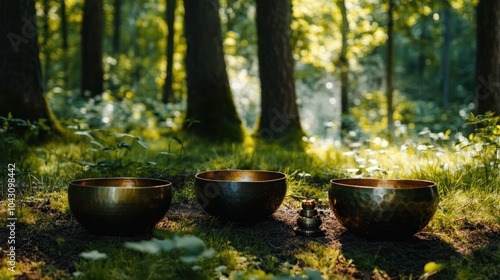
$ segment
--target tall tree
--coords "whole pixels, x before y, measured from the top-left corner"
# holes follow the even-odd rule
[[[103,41],[103,0],[85,0],[81,33],[82,39],[82,82],[81,87],[82,95],[86,97],[94,97],[100,95],[103,91],[103,68],[102,63],[103,53],[102,49]]]
[[[290,40],[290,34],[291,4],[290,0],[256,0],[256,17],[258,44],[259,73],[261,86],[261,115],[259,121],[258,133],[261,138],[267,141],[271,141],[279,138],[300,137],[304,134],[301,127],[296,99],[296,95],[292,51]]]
[[[419,83],[422,84],[425,82],[425,72],[427,55],[426,52],[427,45],[429,44],[430,38],[428,30],[429,22],[428,20],[429,16],[421,12],[420,17],[420,27],[419,27],[421,31],[419,39],[417,42],[419,47],[417,60],[418,78]],[[419,92],[420,94],[425,90],[423,87],[419,87]]]
[[[443,9],[445,29],[444,34],[443,67],[443,76],[442,80],[443,84],[443,105],[446,109],[449,105],[449,85],[450,81],[449,76],[450,54],[449,56],[450,49],[450,45],[452,37],[451,36],[451,19],[450,4],[447,0],[442,4],[444,5]]]
[[[341,89],[341,110],[342,116],[347,116],[349,113],[348,91],[349,89],[348,82],[349,66],[349,62],[347,57],[348,41],[347,39],[349,31],[349,24],[347,15],[347,11],[345,3],[345,0],[339,0],[338,3],[341,13],[342,20],[341,23],[341,48],[339,56],[340,75]]]
[[[50,5],[49,0],[43,0],[43,20],[42,31],[43,40],[41,44],[41,48],[43,51],[44,62],[43,69],[43,75],[44,79],[43,86],[47,88],[49,73],[49,71],[51,63],[51,58],[49,46],[48,42],[48,38],[50,38],[49,23],[49,15]]]
[[[68,47],[68,27],[66,11],[66,0],[60,0],[61,3],[59,4],[61,5],[60,9],[61,15],[60,14],[61,22],[61,29],[62,43],[62,47],[65,52],[67,51]]]
[[[481,0],[477,7],[476,21],[477,23],[477,37],[476,42],[477,46],[476,53],[476,90],[477,114],[484,114],[489,111],[493,112],[500,117],[500,1],[496,0]]]
[[[122,4],[122,0],[116,0],[114,1],[113,20],[113,32],[112,43],[113,51],[115,55],[119,53],[120,49],[121,19]]]
[[[68,35],[68,27],[66,11],[66,1],[64,0],[60,0],[60,5],[61,5],[60,9],[61,27],[62,47],[63,55],[62,53],[62,58],[63,72],[62,70],[63,80],[64,86],[68,86],[68,73],[67,75],[68,69]]]
[[[184,129],[195,134],[214,140],[240,141],[243,135],[241,121],[238,117],[231,93],[224,58],[221,31],[221,25],[219,17],[219,0],[184,0],[185,18],[185,34],[187,46],[186,59],[187,85],[188,90],[186,120]]]
[[[172,86],[173,82],[173,65],[174,47],[174,43],[175,25],[174,27],[175,20],[176,0],[167,0],[166,11],[166,19],[168,30],[167,41],[166,58],[166,73],[165,82],[163,88],[163,95],[162,99],[163,103],[167,103],[173,100],[173,90]]]
[[[387,54],[386,77],[386,87],[387,109],[387,117],[389,138],[392,138],[394,131],[394,124],[393,117],[394,113],[393,102],[393,52],[393,30],[394,24],[393,20],[394,6],[394,0],[388,0],[389,2],[387,16],[388,16],[387,37]]]
[[[14,117],[32,121],[37,121],[44,119],[47,125],[53,129],[53,131],[57,131],[58,127],[51,113],[43,92],[41,68],[39,56],[38,33],[36,22],[35,0],[27,0],[23,1],[0,1],[0,46],[0,116],[7,117],[10,113]]]

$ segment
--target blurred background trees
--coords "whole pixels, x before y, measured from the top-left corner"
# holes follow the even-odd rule
[[[1,1],[0,6],[0,48],[0,118],[0,124],[5,128],[8,122],[6,118],[19,117],[24,121],[32,123],[38,122],[41,126],[54,132],[58,132],[59,128],[52,115],[43,92],[43,82],[39,54],[38,31],[36,20],[35,0],[28,1]]]
[[[183,128],[200,136],[217,140],[242,140],[241,122],[238,117],[231,93],[224,57],[219,16],[219,5],[218,0],[184,0],[185,16],[184,23],[187,47],[186,58],[187,102],[186,121]]]
[[[102,64],[103,52],[102,48],[103,36],[103,25],[104,21],[103,0],[85,0],[83,11],[82,30],[81,29],[82,70],[81,72],[82,82],[81,86],[82,90],[82,95],[85,97],[95,97],[103,93],[103,69]]]
[[[477,8],[477,49],[476,56],[477,60],[476,71],[477,84],[476,89],[476,101],[478,105],[477,112],[480,114],[484,114],[490,111],[500,115],[500,1],[481,0]]]
[[[270,141],[281,138],[291,138],[299,139],[303,136],[297,104],[297,100],[295,88],[294,65],[291,46],[290,44],[291,2],[287,0],[265,1],[267,0],[256,0],[256,17],[258,49],[259,73],[261,88],[261,110],[258,129],[258,135],[266,141]]]
[[[264,60],[264,72],[259,56],[278,51],[259,44],[270,43],[272,38],[257,41],[276,32],[269,29],[259,31],[257,24],[258,2],[238,0],[200,1],[206,4],[219,5],[212,13],[211,20],[200,25],[185,26],[190,3],[170,0],[160,1],[44,0],[36,3],[38,25],[42,27],[39,35],[41,68],[47,98],[57,118],[66,125],[106,126],[128,131],[144,131],[151,137],[158,137],[164,131],[186,127],[185,119],[193,126],[203,117],[196,115],[201,109],[189,110],[189,97],[194,85],[189,74],[207,67],[215,67],[205,72],[218,79],[227,73],[228,87],[224,81],[226,100],[214,107],[227,108],[218,111],[215,118],[237,124],[241,121],[249,130],[259,129],[259,117],[270,97],[264,96],[266,79],[270,88],[281,83],[271,77],[273,64]],[[498,61],[484,51],[476,53],[476,48],[488,48],[498,55],[498,46],[493,42],[489,48],[481,43],[495,34],[493,25],[476,29],[476,24],[499,23],[496,1],[432,0],[407,1],[339,0],[324,1],[294,0],[279,2],[288,5],[293,76],[296,98],[287,99],[288,105],[270,105],[287,108],[297,105],[300,122],[295,125],[309,135],[333,141],[340,139],[340,129],[345,130],[344,138],[359,138],[365,133],[389,136],[388,123],[393,123],[395,138],[426,128],[433,130],[461,129],[469,112],[482,112],[493,108],[481,109],[475,94],[482,94],[485,80],[494,89],[498,81],[498,65],[480,63],[487,61]],[[91,99],[80,97],[84,75],[101,76],[98,70],[83,70],[89,59],[83,59],[85,43],[90,47],[103,46],[101,63],[102,69],[102,89],[91,90],[99,95]],[[102,25],[97,19],[88,23],[102,26],[102,45],[98,39],[88,41],[84,40],[85,8],[90,2],[102,7]],[[393,18],[392,51],[393,60],[392,87],[387,82],[389,51],[388,17],[390,2],[394,3],[392,11]],[[206,52],[196,60],[190,60],[189,47],[207,47],[217,41],[223,41],[217,52]],[[220,36],[215,33],[208,35],[203,33],[218,19]],[[393,102],[387,99],[387,88],[392,88]],[[498,98],[481,104],[498,105]],[[101,28],[96,26],[91,33],[96,36]],[[285,29],[280,29],[278,37],[283,39]],[[205,34],[208,41],[188,41],[202,39]],[[494,90],[491,96],[498,96],[498,90]],[[222,117],[227,111],[231,117]],[[99,84],[98,78],[90,80]],[[238,115],[235,119],[233,106]],[[278,94],[271,89],[272,96]],[[261,103],[261,89],[264,98]]]

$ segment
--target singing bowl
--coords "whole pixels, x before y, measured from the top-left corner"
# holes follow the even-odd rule
[[[94,234],[121,236],[143,235],[149,233],[166,214],[170,206],[172,198],[172,182],[157,179],[139,178],[97,178],[76,180],[69,183],[68,194],[69,207],[73,215],[82,226]]]
[[[337,179],[331,180],[329,191],[329,205],[335,216],[346,229],[358,236],[374,240],[398,240],[410,237],[424,228],[432,218],[438,206],[439,200],[438,189],[434,182],[423,180],[385,179]]]
[[[202,172],[195,175],[195,192],[197,200],[206,213],[220,219],[242,224],[251,224],[261,221],[276,211],[283,201],[285,196],[287,187],[286,182],[286,174],[280,172],[256,170],[220,170]]]

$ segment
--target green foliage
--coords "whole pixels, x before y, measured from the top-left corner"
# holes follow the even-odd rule
[[[16,118],[9,114],[9,117],[0,117],[0,134],[9,139],[11,139],[7,141],[13,141],[15,137],[20,136],[26,140],[31,141],[31,140],[38,141],[40,140],[40,136],[47,134],[51,129],[47,124],[47,119],[40,119],[37,121],[32,121]]]
[[[259,268],[260,263],[251,258],[245,257],[229,245],[217,253],[213,248],[208,248],[204,241],[195,236],[179,236],[174,234],[158,231],[156,233],[161,235],[166,239],[158,239],[144,240],[136,242],[125,242],[125,247],[141,253],[140,255],[121,250],[116,252],[114,250],[108,254],[95,250],[79,253],[80,257],[87,260],[79,261],[76,266],[77,271],[72,274],[76,277],[82,279],[137,279],[145,277],[149,279],[212,279],[217,278],[240,279],[288,279],[309,279],[314,280],[323,279],[319,271],[312,269],[307,269],[303,272],[290,270],[285,266],[281,271],[282,276],[276,276],[271,273],[267,273]],[[135,269],[127,268],[132,262]],[[302,276],[293,276],[289,273],[295,273]],[[116,269],[120,267],[125,269]]]
[[[477,231],[486,240],[496,240],[500,221],[499,138],[498,116],[470,116],[467,121],[475,130],[469,137],[462,136],[464,119],[474,107],[472,100],[475,82],[472,76],[474,61],[474,1],[410,1],[396,8],[395,117],[398,137],[393,145],[385,136],[386,106],[383,91],[385,48],[386,6],[379,1],[346,0],[350,24],[349,45],[351,116],[344,117],[345,141],[349,146],[324,145],[315,139],[331,137],[334,144],[336,139],[330,132],[341,127],[338,109],[338,60],[340,15],[335,1],[322,2],[307,0],[293,0],[292,37],[302,120],[310,135],[301,143],[269,145],[247,135],[242,143],[208,144],[205,140],[189,136],[177,131],[182,125],[185,91],[183,57],[186,48],[182,33],[182,3],[178,2],[175,30],[174,78],[175,104],[163,105],[159,103],[165,72],[164,54],[167,29],[163,19],[165,10],[164,2],[141,0],[123,3],[120,49],[115,53],[111,45],[112,24],[106,24],[104,46],[105,92],[99,100],[81,99],[78,95],[80,63],[79,35],[83,1],[66,1],[69,33],[68,49],[62,50],[60,2],[50,0],[48,14],[44,13],[41,1],[37,3],[40,24],[48,16],[48,34],[40,31],[41,55],[48,98],[56,116],[76,134],[56,142],[32,144],[30,140],[11,133],[16,127],[35,135],[44,129],[44,123],[32,123],[13,118],[1,118],[0,136],[1,165],[16,162],[19,208],[18,213],[25,234],[47,239],[49,244],[39,244],[39,258],[19,263],[19,270],[34,272],[35,277],[61,275],[69,278],[67,267],[54,267],[53,260],[44,261],[47,254],[57,253],[75,261],[75,277],[86,279],[214,279],[314,279],[329,278],[358,277],[348,269],[363,272],[365,277],[442,277],[446,279],[498,278],[500,256],[497,243],[469,244],[467,233]],[[327,209],[328,179],[343,177],[415,178],[435,181],[439,187],[441,200],[439,210],[423,234],[454,252],[451,257],[439,259],[424,254],[421,269],[403,273],[392,255],[368,250],[369,244],[363,243],[360,250],[327,247],[317,242],[274,256],[281,249],[240,229],[215,227],[214,220],[185,217],[167,220],[174,232],[161,234],[162,241],[135,241],[130,246],[140,251],[125,248],[121,238],[88,244],[75,244],[72,234],[62,235],[58,230],[70,220],[65,190],[70,180],[83,177],[146,176],[176,179],[172,208],[194,202],[193,175],[198,171],[229,168],[278,170],[287,174],[288,192],[283,206],[291,208],[299,207],[295,199],[316,198],[320,208]],[[255,7],[252,1],[223,0],[220,12],[225,33],[224,49],[236,105],[247,127],[253,128],[259,113],[258,67],[256,62]],[[451,4],[453,35],[450,51],[450,109],[441,108],[443,30],[443,3]],[[112,20],[113,4],[105,3],[106,22]],[[184,245],[175,243],[175,236],[192,236]],[[159,244],[164,247],[155,254],[141,252],[158,249]],[[2,168],[0,179],[5,183],[6,171]],[[7,271],[1,266],[0,277],[4,278]],[[6,214],[3,199],[0,214]],[[82,245],[87,253],[80,257]],[[0,195],[5,199],[5,188]]]
[[[383,136],[387,137],[387,104],[384,91],[377,91],[375,92],[366,92],[360,98],[355,101],[360,105],[350,110],[354,118],[356,118],[361,129],[361,131],[355,134],[367,133],[374,135]],[[394,91],[394,103],[395,111],[394,118],[396,130],[395,133],[396,137],[406,137],[411,128],[415,128],[415,121],[418,116],[416,111],[415,104],[405,98],[405,96],[398,91]]]
[[[49,94],[55,95],[51,100],[51,105],[54,109],[54,112],[64,120],[64,124],[73,128],[81,129],[84,128],[111,128],[123,132],[140,133],[149,138],[158,138],[162,132],[179,129],[182,119],[182,110],[183,104],[160,104],[155,98],[135,96],[131,91],[127,92],[123,98],[118,99],[108,94],[104,94],[93,99],[86,99],[72,93],[65,95],[58,95],[62,89],[56,89]],[[63,104],[72,104],[69,108]]]
[[[500,259],[500,247],[496,244],[489,244],[484,248],[476,250],[469,256],[454,263],[452,268],[457,270],[456,279],[469,279],[478,278],[491,279],[499,277],[500,266],[498,261],[495,260]]]
[[[87,137],[89,141],[90,153],[86,154],[83,160],[75,160],[74,162],[83,166],[86,170],[97,169],[102,169],[103,172],[112,171],[124,168],[134,164],[140,164],[141,162],[132,159],[140,160],[139,154],[143,154],[145,150],[149,149],[148,145],[138,137],[129,134],[119,133],[111,133],[105,130],[97,129],[96,130],[78,131],[75,134]],[[140,150],[132,155],[132,151],[137,149],[138,147]]]
[[[81,136],[81,145],[89,151],[83,150],[74,157],[67,158],[72,162],[77,164],[83,167],[84,172],[81,176],[98,176],[103,173],[109,176],[127,176],[123,174],[133,174],[147,176],[161,176],[166,173],[175,168],[175,164],[183,157],[183,141],[175,136],[165,137],[164,144],[160,150],[152,151],[150,145],[144,140],[141,137],[126,133],[117,133],[101,129],[92,129],[90,130],[79,130],[75,131],[76,135]]]
[[[323,276],[326,276],[326,279],[332,279],[339,278],[339,272],[336,266],[340,263],[348,267],[352,264],[352,260],[346,260],[344,256],[341,253],[341,251],[333,248],[326,248],[317,243],[311,242],[304,251],[296,255],[297,260],[307,267],[318,270]]]
[[[497,181],[500,175],[498,171],[500,166],[500,117],[495,115],[492,111],[484,115],[480,115],[476,116],[471,113],[468,119],[468,125],[475,127],[474,131],[470,134],[468,139],[463,138],[460,144],[461,149],[467,151],[472,157],[474,159],[481,163],[480,167],[484,168],[486,182]]]

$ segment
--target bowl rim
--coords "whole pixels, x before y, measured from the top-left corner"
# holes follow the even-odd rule
[[[167,180],[154,178],[142,177],[94,177],[92,178],[88,178],[73,180],[69,182],[69,186],[81,187],[98,188],[105,188],[126,189],[151,189],[168,187],[172,187],[172,182]],[[92,181],[96,181],[117,180],[144,180],[155,181],[160,184],[147,185],[143,186],[130,186],[126,187],[122,186],[102,185],[90,185],[80,184],[80,182]]]
[[[262,170],[250,169],[222,169],[220,170],[209,170],[201,172],[198,172],[195,176],[196,179],[202,180],[210,182],[222,182],[220,183],[227,182],[248,183],[254,183],[273,182],[282,180],[287,179],[288,175],[284,173],[279,171]],[[266,180],[248,181],[221,180],[223,179],[209,179],[201,177],[200,176],[200,175],[212,172],[212,173],[221,172],[234,172],[232,171],[243,172],[247,172],[268,173],[272,173],[277,174],[283,176],[280,178]]]
[[[363,189],[370,189],[379,188],[401,190],[407,190],[424,189],[428,188],[437,187],[436,182],[428,180],[422,179],[415,179],[393,178],[337,178],[335,179],[331,179],[330,182],[331,186],[336,185],[344,187],[347,187]],[[416,182],[423,183],[422,185],[400,188],[383,186],[371,185],[359,185],[344,183],[341,182],[346,180],[359,181],[376,181],[389,182],[400,181],[409,183]]]

